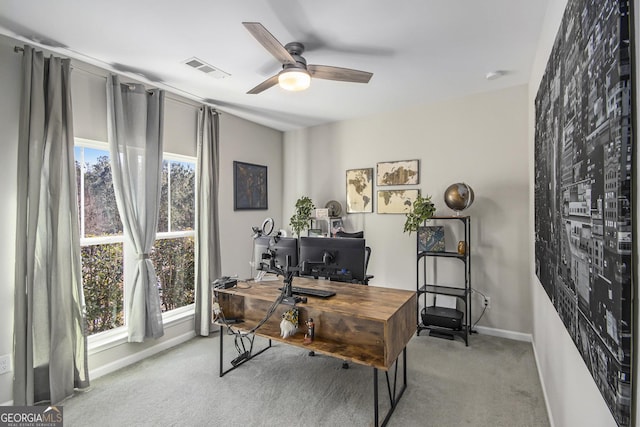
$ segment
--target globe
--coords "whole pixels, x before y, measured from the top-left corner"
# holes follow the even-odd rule
[[[445,191],[444,196],[444,200],[447,206],[453,210],[459,212],[469,207],[473,203],[474,197],[474,193],[471,187],[464,183],[456,183],[449,186]]]

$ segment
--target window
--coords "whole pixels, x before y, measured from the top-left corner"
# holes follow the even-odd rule
[[[195,188],[195,163],[192,159],[165,154],[162,171],[162,184],[157,239],[151,254],[152,260],[158,276],[162,311],[167,311],[194,303],[195,266],[194,262]]]
[[[123,270],[125,261],[136,256],[125,249],[123,227],[117,210],[107,143],[77,139],[75,146],[76,169],[81,239],[82,271],[86,308],[88,333],[93,334],[123,326],[126,322],[124,310],[125,281]],[[162,311],[168,311],[191,304],[194,300],[195,159],[165,154],[163,163],[161,197],[158,230],[155,243],[150,256],[156,270]]]

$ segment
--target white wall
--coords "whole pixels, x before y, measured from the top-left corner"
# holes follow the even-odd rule
[[[420,184],[414,187],[431,196],[436,205],[438,215],[451,215],[443,200],[444,190],[452,183],[464,181],[474,189],[476,200],[466,213],[472,216],[472,286],[491,297],[491,306],[479,325],[529,334],[532,329],[530,294],[528,286],[531,231],[527,226],[529,191],[527,136],[527,87],[521,86],[426,106],[359,119],[319,126],[285,134],[286,184],[288,194],[283,213],[286,219],[292,214],[295,198],[306,193],[320,207],[333,198],[345,204],[345,170],[356,168],[375,167],[379,161],[420,159]],[[416,277],[415,235],[403,234],[404,214],[348,214],[346,222],[348,231],[364,230],[367,243],[373,249],[368,271],[376,276],[371,284],[414,290]],[[462,269],[457,266],[437,269],[441,280],[455,279]],[[452,251],[458,238],[450,234],[445,237]],[[474,297],[474,320],[479,312],[480,298]]]
[[[279,227],[281,223],[283,170],[282,133],[224,113],[220,117],[220,220],[223,273],[248,277],[251,273],[249,262],[251,255],[251,225],[260,225],[265,216],[272,216]],[[13,53],[13,47],[22,43],[0,35],[0,141],[2,152],[0,159],[0,174],[3,184],[0,189],[3,208],[0,212],[0,226],[2,230],[0,245],[0,300],[4,303],[0,315],[0,355],[11,354],[13,350],[13,309],[16,207],[17,147],[21,81],[21,54]],[[106,76],[108,72],[84,63],[72,61],[72,100],[74,111],[74,130],[77,137],[106,141]],[[101,375],[141,359],[185,340],[194,335],[193,316],[191,315],[165,326],[165,336],[157,340],[149,340],[144,343],[125,343],[89,348],[89,368],[92,376]],[[164,151],[194,157],[198,103],[167,92],[165,106]],[[232,164],[233,160],[262,164],[269,166],[269,211],[233,212],[233,181]],[[0,404],[12,402],[12,373],[0,375]]]
[[[551,419],[556,427],[589,426],[615,426],[616,424],[604,400],[570,336],[535,274],[534,261],[534,240],[532,232],[529,247],[530,276],[533,310],[533,337],[540,375],[546,396]],[[568,0],[549,0],[544,26],[540,38],[536,57],[530,80],[528,100],[529,112],[529,166],[530,174],[529,227],[534,230],[534,164],[535,98]]]
[[[9,43],[4,39],[0,37],[0,95],[0,154],[0,199],[2,206],[0,213],[0,298],[2,305],[0,312],[0,355],[13,354],[13,327],[15,248],[15,237],[17,194],[17,145],[18,131],[21,64],[20,60],[21,56],[13,52],[13,44]],[[12,373],[0,374],[0,405],[12,400]]]
[[[273,217],[276,230],[282,228],[283,164],[283,133],[228,114],[223,113],[220,122],[220,189],[219,193],[220,209],[220,225],[222,260],[222,274],[229,276],[237,275],[241,278],[249,278],[252,274],[250,263],[253,249],[252,226],[260,226],[265,218]],[[267,166],[268,202],[268,210],[254,210],[234,211],[233,194],[233,161],[239,161]]]

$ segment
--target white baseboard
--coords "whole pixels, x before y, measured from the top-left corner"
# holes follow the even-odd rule
[[[529,342],[533,342],[532,335],[524,333],[506,330],[500,329],[481,326],[475,326],[474,330],[481,334],[486,335],[493,336],[510,339],[518,341]]]
[[[196,335],[194,331],[191,331],[167,340],[146,349],[94,369],[89,371],[89,379],[96,379],[100,377],[116,371],[153,355],[170,348],[185,342],[191,339]]]
[[[13,406],[13,400],[11,400],[6,402],[0,403],[0,406]]]
[[[554,422],[550,408],[550,404],[545,385],[544,379],[541,372],[541,367],[539,361],[538,355],[536,349],[535,342],[532,342],[532,344],[536,366],[544,398],[545,406],[547,411],[549,423],[550,423],[550,427],[554,427],[555,426]]]

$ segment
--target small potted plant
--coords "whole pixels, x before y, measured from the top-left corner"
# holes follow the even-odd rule
[[[409,232],[409,233],[417,231],[420,226],[427,220],[432,218],[436,209],[431,200],[431,196],[428,195],[424,197],[418,194],[418,196],[412,205],[412,210],[406,214],[406,220],[404,226],[404,233]]]
[[[293,232],[296,236],[300,237],[301,232],[309,228],[310,224],[311,214],[315,207],[313,202],[310,198],[306,196],[302,196],[296,201],[295,208],[295,213],[290,219],[290,225]]]

